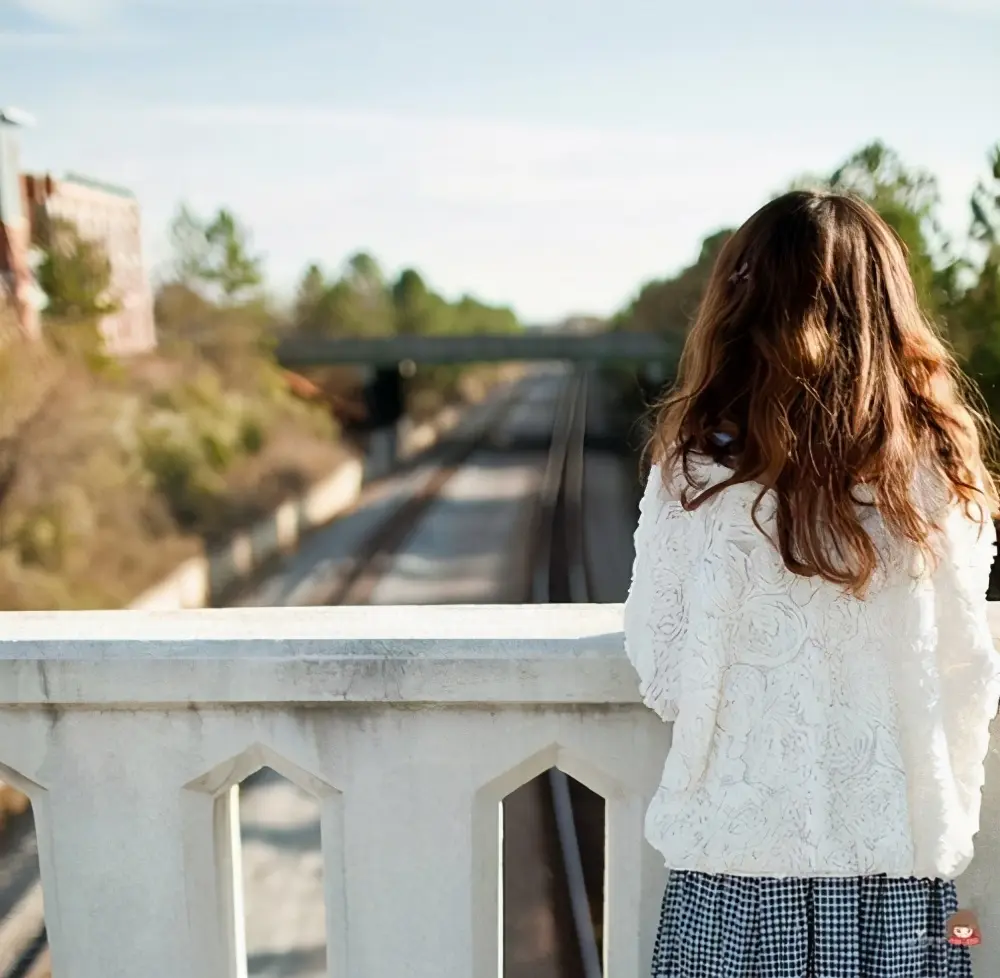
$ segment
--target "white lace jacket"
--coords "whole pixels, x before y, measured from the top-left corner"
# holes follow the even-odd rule
[[[875,508],[864,509],[863,519],[884,560],[868,596],[862,602],[821,579],[794,576],[750,518],[759,485],[730,486],[693,512],[686,512],[654,466],[641,505],[632,585],[625,608],[626,646],[647,705],[673,724],[672,746],[646,819],[646,836],[671,868],[717,873],[775,876],[879,875],[954,878],[968,866],[978,825],[989,726],[1000,697],[1000,662],[987,625],[985,593],[996,540],[992,524],[982,528],[953,507],[944,518],[940,563],[932,573],[920,575],[909,551],[890,541]],[[757,517],[768,531],[774,526],[770,497],[765,497]],[[698,473],[719,482],[729,471],[708,462]]]

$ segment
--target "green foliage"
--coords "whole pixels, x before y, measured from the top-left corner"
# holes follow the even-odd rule
[[[114,372],[115,363],[105,352],[104,340],[100,328],[102,318],[118,309],[119,304],[112,294],[112,272],[109,259],[100,245],[82,238],[74,223],[61,219],[54,219],[44,224],[38,240],[43,256],[37,271],[38,284],[48,299],[44,319],[45,331],[57,352],[84,361],[93,372]]]
[[[264,423],[257,417],[246,415],[241,419],[239,428],[238,443],[240,450],[248,455],[257,455],[263,450],[267,436]]]
[[[318,265],[309,265],[301,281],[295,304],[294,327],[304,332],[330,336],[447,335],[477,333],[517,332],[522,328],[512,310],[488,305],[466,295],[453,304],[430,289],[417,271],[407,268],[389,285],[378,263],[369,253],[360,252],[346,262],[339,278],[329,282]]]
[[[918,296],[927,310],[935,310],[945,302],[948,291],[953,287],[952,276],[943,270],[951,267],[948,254],[949,244],[937,218],[940,199],[936,179],[925,171],[905,166],[897,154],[877,140],[856,152],[834,171],[826,182],[830,189],[855,193],[869,202],[898,234],[906,246],[910,268]]]
[[[364,295],[373,296],[381,295],[385,290],[385,280],[381,269],[376,259],[367,252],[358,252],[348,259],[344,273],[344,278],[354,291]]]
[[[396,332],[401,335],[423,335],[435,333],[435,326],[439,327],[448,315],[447,303],[439,297],[430,292],[419,273],[413,269],[406,269],[401,273],[392,287],[391,294],[395,314]]]
[[[234,465],[264,451],[277,424],[289,423],[317,438],[333,441],[338,431],[322,408],[301,402],[290,394],[285,377],[273,354],[281,319],[263,297],[254,294],[237,302],[234,290],[204,270],[214,265],[212,226],[200,238],[191,231],[198,222],[183,212],[174,227],[175,240],[185,243],[177,252],[189,260],[177,263],[180,280],[165,284],[157,293],[155,309],[162,349],[191,367],[181,382],[159,391],[154,399],[155,412],[146,419],[141,435],[144,463],[180,526],[208,533],[224,505],[225,481]],[[314,266],[307,272],[295,314],[313,320],[328,291],[321,268]],[[224,213],[213,224],[232,230],[240,225]],[[211,280],[220,283],[217,302],[203,286]]]
[[[160,289],[156,297],[155,311],[161,348],[170,355],[194,359],[211,367],[219,376],[222,383],[251,397],[274,403],[282,400],[287,391],[282,372],[273,355],[280,320],[265,300],[259,298],[236,304],[216,304],[182,283],[169,283]]]
[[[972,218],[970,228],[971,237],[987,248],[987,261],[998,262],[997,249],[1000,245],[1000,143],[990,151],[988,161],[990,173],[988,180],[979,180],[971,200]]]
[[[327,327],[334,335],[353,336],[382,336],[391,335],[393,331],[392,307],[384,290],[378,289],[360,288],[346,275],[331,287],[325,297],[324,307],[327,317]]]
[[[0,488],[3,483],[5,448],[17,442],[22,432],[44,404],[49,391],[59,378],[60,366],[42,345],[26,340],[20,330],[13,310],[0,299]]]
[[[101,327],[102,318],[120,308],[112,290],[112,272],[109,260],[101,246],[82,237],[74,223],[63,219],[49,219],[39,223],[35,230],[35,243],[42,255],[37,271],[38,284],[46,295],[43,328],[52,349],[63,357],[84,363],[92,372],[112,376],[116,373],[117,363],[107,355]],[[12,354],[15,361],[23,358],[17,350],[6,346],[0,355],[0,375],[6,374],[12,365],[7,356]],[[3,382],[2,389],[8,392],[30,381],[30,373]],[[45,353],[37,352],[26,359],[38,361]],[[8,334],[7,326],[0,322],[0,334]]]
[[[38,282],[48,299],[47,314],[52,317],[93,320],[117,309],[117,302],[110,296],[111,280],[110,261],[100,245],[82,238],[73,222],[58,219],[49,222],[40,242],[43,254],[37,273]]]
[[[78,546],[94,532],[95,518],[91,501],[78,485],[64,485],[58,487],[48,501],[36,505],[15,525],[13,534],[15,547],[22,564],[35,564],[50,569],[61,567],[71,547]]]
[[[192,289],[200,287],[218,292],[226,303],[233,303],[255,292],[263,282],[262,257],[251,254],[251,241],[249,232],[230,211],[221,208],[211,220],[202,220],[186,206],[182,205],[171,227],[171,237],[174,250],[174,268],[179,282]]]
[[[328,410],[294,397],[273,353],[281,318],[252,283],[260,282],[255,260],[245,261],[247,237],[235,220],[222,216],[203,226],[188,213],[174,224],[180,280],[159,289],[154,306],[161,348],[153,355],[120,362],[103,359],[98,321],[113,306],[105,300],[111,273],[100,251],[57,223],[48,229],[43,279],[53,298],[46,320],[49,344],[22,344],[10,309],[0,312],[0,524],[0,608],[120,607],[192,554],[261,517],[339,460],[338,429]],[[360,262],[355,274],[363,278],[371,272]]]
[[[381,272],[373,257],[360,252],[347,262],[340,277],[332,282],[327,280],[320,267],[314,264],[307,268],[300,285],[295,305],[294,324],[300,331],[332,336],[369,336],[390,335],[393,331],[392,309]]]
[[[223,489],[214,467],[206,461],[204,443],[194,440],[184,426],[152,423],[144,433],[142,449],[143,464],[153,478],[157,491],[164,496],[175,518],[182,527],[193,528],[198,525],[204,513],[212,506]]]
[[[454,308],[454,319],[450,330],[456,334],[479,333],[513,333],[521,330],[521,326],[512,310],[505,307],[495,307],[484,304],[469,296],[463,296]]]
[[[186,204],[182,204],[172,222],[170,229],[170,236],[173,253],[173,270],[177,282],[191,289],[201,282],[204,267],[208,261],[208,245],[204,224]]]
[[[207,222],[183,207],[172,225],[176,278],[158,289],[154,309],[160,343],[156,354],[121,363],[105,358],[98,323],[113,308],[110,266],[98,247],[81,239],[73,227],[56,223],[48,227],[41,276],[51,298],[46,324],[52,342],[45,344],[0,343],[0,380],[6,393],[0,414],[0,606],[10,608],[119,607],[189,556],[261,516],[340,460],[339,427],[330,409],[294,391],[274,355],[276,339],[289,324],[263,295],[260,259],[251,253],[249,234],[232,214],[222,210]],[[390,282],[373,256],[360,251],[330,280],[318,264],[307,268],[293,313],[299,328],[332,335],[378,335],[519,330],[514,313],[466,297],[452,303],[430,290],[414,270]],[[461,381],[472,379],[456,368],[445,369],[414,384],[439,404],[442,396],[465,396]],[[47,359],[44,371],[30,359],[41,350]],[[0,321],[0,332],[17,334],[16,325]]]
[[[1000,420],[1000,259],[1000,147],[994,148],[989,157],[989,178],[979,181],[970,201],[969,239],[957,248],[943,232],[937,214],[940,202],[935,179],[925,172],[904,166],[896,154],[878,142],[857,152],[832,175],[829,184],[835,189],[849,189],[868,200],[897,232],[907,246],[909,262],[917,292],[927,313],[940,324],[962,361],[967,373],[978,385],[995,420]]]
[[[319,265],[309,265],[300,283],[295,302],[293,329],[322,336],[460,335],[517,332],[523,329],[512,309],[489,305],[467,295],[452,303],[431,289],[416,269],[406,268],[390,283],[375,258],[365,251],[350,257],[335,280],[329,280]],[[427,417],[451,400],[475,400],[475,394],[496,375],[495,369],[460,365],[419,366],[414,376],[408,376],[406,390],[407,410],[414,417]]]
[[[144,422],[140,432],[140,442],[143,462],[181,526],[198,527],[225,487],[221,477],[240,456],[259,452],[264,444],[266,432],[260,420],[251,410],[246,398],[236,392],[224,388],[215,372],[205,367],[200,374],[181,386],[161,393],[155,402],[157,408]]]
[[[616,316],[612,323],[614,329],[644,332],[660,332],[685,333],[693,319],[717,256],[725,242],[732,233],[728,228],[714,232],[703,240],[697,260],[674,276],[645,284],[630,305]]]
[[[799,178],[790,188],[824,188],[854,193],[869,201],[904,241],[917,293],[928,315],[942,327],[969,375],[977,383],[995,420],[1000,421],[1000,144],[989,153],[987,176],[980,180],[971,199],[968,240],[955,244],[944,232],[939,219],[940,199],[935,177],[923,170],[907,166],[888,146],[877,140],[854,153],[828,175]],[[614,328],[685,333],[695,313],[717,254],[729,231],[720,231],[705,239],[698,261],[673,276],[645,284],[631,304],[614,318]]]
[[[322,269],[316,264],[311,264],[304,274],[297,293],[293,314],[295,322],[305,331],[318,331],[323,320],[322,304],[328,290],[328,286]]]

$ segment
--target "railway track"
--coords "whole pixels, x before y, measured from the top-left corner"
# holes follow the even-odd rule
[[[603,917],[604,801],[555,769],[513,793],[504,803],[504,978],[600,978],[602,955],[601,929]],[[534,518],[526,600],[532,603],[586,602],[589,594],[583,547],[583,465],[586,434],[587,376],[581,372],[569,376],[558,402]],[[423,487],[399,506],[359,544],[347,572],[339,576],[323,604],[368,604],[376,585],[444,489],[474,453],[490,447],[517,399],[512,396],[477,434],[444,447]],[[35,878],[9,918],[0,922],[0,978],[41,978],[48,973],[46,932],[40,916],[40,886]],[[550,917],[556,944],[525,955],[524,943],[533,941],[516,919],[539,913]],[[525,850],[543,856],[527,865],[522,857]],[[244,783],[245,790],[253,790],[253,777]],[[4,958],[5,933],[9,951]]]
[[[604,800],[555,768],[517,790],[504,801],[504,868],[505,978],[601,978],[603,957],[604,861]],[[530,603],[585,603],[591,596],[584,551],[584,478],[588,377],[580,371],[570,378],[557,409],[535,518],[533,568],[525,600]],[[527,961],[518,943],[541,908],[546,910],[556,937],[553,953]],[[511,868],[523,869],[523,852],[531,848],[544,854],[541,866],[517,879]],[[533,832],[541,838],[532,846],[528,834]]]

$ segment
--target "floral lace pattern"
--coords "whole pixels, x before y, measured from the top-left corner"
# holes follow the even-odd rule
[[[677,478],[667,481],[654,466],[641,505],[632,585],[625,609],[625,643],[647,705],[673,724],[672,746],[646,819],[646,835],[671,868],[713,873],[779,876],[888,875],[953,878],[968,866],[978,822],[988,731],[1000,694],[1000,664],[986,620],[985,593],[996,542],[991,522],[982,528],[955,509],[943,521],[940,564],[923,575],[912,552],[889,538],[875,508],[864,508],[862,518],[883,560],[864,602],[819,578],[804,579],[787,571],[777,550],[752,522],[750,510],[761,487],[751,484],[731,486],[691,513],[677,501]],[[757,518],[773,538],[773,500],[765,496]],[[728,470],[706,462],[704,475],[719,482]]]

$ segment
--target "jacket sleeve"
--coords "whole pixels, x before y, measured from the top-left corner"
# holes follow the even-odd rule
[[[963,725],[978,713],[995,716],[1000,695],[1000,657],[996,650],[985,599],[996,550],[996,533],[992,519],[982,524],[969,519],[957,505],[951,509],[945,522],[944,551],[935,575],[937,585],[939,634],[938,663],[954,701],[951,706]]]
[[[958,810],[968,815],[970,831],[977,830],[985,771],[984,762],[990,747],[990,724],[997,712],[1000,695],[1000,657],[996,651],[985,598],[997,537],[991,520],[982,525],[966,516],[963,507],[952,505],[943,523],[942,548],[933,576],[934,618],[934,641],[931,647],[934,682],[933,718],[937,729],[944,731],[948,781],[953,787]]]
[[[631,584],[624,612],[625,650],[638,675],[640,693],[645,704],[666,721],[676,720],[679,677],[680,653],[685,643],[689,616],[689,597],[685,584],[691,568],[691,514],[665,489],[661,467],[655,464],[651,469],[640,506],[639,522],[634,536],[635,550]]]

